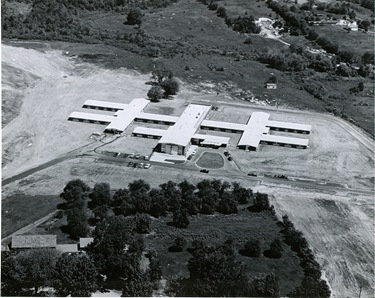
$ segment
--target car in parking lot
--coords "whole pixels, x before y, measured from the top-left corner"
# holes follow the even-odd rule
[[[144,165],[144,169],[146,169],[150,168],[151,164],[147,163]]]
[[[130,155],[125,153],[123,156],[123,158],[126,158]]]
[[[209,170],[205,169],[201,169],[200,172],[207,173],[209,173]]]
[[[129,162],[127,166],[130,167],[134,166],[133,165],[133,162]]]
[[[136,168],[138,164],[139,163],[134,163],[133,166],[133,168]]]
[[[143,168],[144,164],[145,163],[139,163],[137,166],[137,168]]]
[[[139,159],[141,155],[140,154],[136,154],[134,157],[135,159]]]
[[[129,154],[128,158],[129,158],[133,159],[135,155],[136,154]]]

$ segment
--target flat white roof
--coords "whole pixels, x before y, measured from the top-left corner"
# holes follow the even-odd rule
[[[139,99],[135,99],[128,105],[126,110],[116,111],[115,116],[112,121],[106,128],[106,130],[109,130],[124,131],[143,109],[148,105],[149,101],[141,98]]]
[[[142,134],[147,135],[158,136],[162,137],[166,132],[168,130],[164,129],[149,128],[143,127],[136,127],[133,131],[134,134]]]
[[[80,119],[85,120],[100,121],[109,123],[113,121],[115,118],[112,116],[96,114],[91,113],[77,112],[72,112],[69,117],[70,118]]]
[[[244,131],[245,129],[246,124],[240,124],[227,122],[208,120],[203,120],[201,124],[201,126],[203,126],[215,128],[233,130]]]
[[[297,138],[281,136],[273,135],[267,135],[269,134],[261,136],[261,140],[264,141],[273,142],[281,144],[298,145],[303,146],[307,146],[309,141],[308,139]]]
[[[163,121],[168,122],[175,123],[178,121],[179,117],[175,116],[163,115],[159,114],[143,113],[144,112],[140,113],[139,114],[137,117],[139,119],[151,120],[156,121]]]
[[[181,115],[178,120],[174,125],[169,127],[166,132],[159,141],[159,143],[176,144],[174,145],[186,146],[190,141],[192,136],[199,128],[201,123],[210,109],[210,106],[198,105],[194,104],[190,104],[184,111]]]
[[[94,241],[94,238],[90,237],[85,237],[87,238],[80,238],[79,242],[80,248],[82,248],[86,247],[86,246]]]
[[[253,112],[247,124],[246,125],[244,132],[241,137],[238,144],[240,146],[242,145],[256,147],[258,146],[262,136],[270,130],[266,126],[266,124],[270,115],[266,113],[262,112]]]
[[[115,109],[119,110],[123,110],[127,108],[129,104],[125,104],[113,102],[100,101],[94,100],[86,100],[83,106],[88,105],[86,106],[91,106],[105,108]]]
[[[285,122],[275,121],[268,121],[266,125],[266,126],[270,127],[281,128],[285,129],[296,130],[307,131],[307,132],[311,131],[312,127],[311,125],[300,124],[294,123]]]
[[[194,138],[195,138],[203,140],[202,144],[208,144],[217,145],[228,144],[230,139],[231,138],[225,137],[215,136],[209,135],[199,134],[195,134],[191,137]]]
[[[59,244],[56,246],[56,250],[57,250],[64,253],[66,252],[70,253],[68,252],[78,252],[78,244]]]

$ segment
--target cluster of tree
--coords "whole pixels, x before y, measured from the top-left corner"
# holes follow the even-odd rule
[[[96,225],[92,235],[95,240],[86,247],[87,255],[95,262],[97,272],[101,275],[97,275],[97,283],[102,289],[113,288],[122,289],[123,296],[151,296],[157,281],[161,279],[162,273],[160,263],[155,253],[150,252],[147,256],[149,259],[149,265],[146,269],[142,269],[141,262],[142,258],[145,254],[145,246],[142,238],[136,234],[148,233],[150,230],[150,220],[147,214],[138,214],[132,218],[127,218],[122,215],[103,217]]]
[[[218,16],[224,19],[226,24],[231,27],[235,31],[243,33],[254,33],[256,34],[260,32],[260,27],[255,24],[255,20],[253,16],[248,16],[246,11],[245,16],[239,16],[235,19],[231,18],[227,15],[226,8],[222,6],[218,6],[218,3],[214,0],[197,0],[207,6],[211,10],[215,10]]]
[[[278,279],[273,273],[266,275],[260,276],[250,281],[246,276],[246,269],[245,265],[236,259],[236,254],[233,248],[233,244],[231,240],[227,240],[224,244],[216,246],[209,246],[201,240],[193,240],[192,247],[188,251],[193,255],[188,262],[189,277],[177,279],[171,282],[166,290],[167,294],[174,296],[191,296],[206,297],[219,296],[234,297],[238,296],[247,297],[279,297],[279,288]]]
[[[8,253],[2,255],[1,274],[1,291],[3,296],[31,296],[37,294],[42,287],[53,287],[55,291],[56,296],[90,296],[97,288],[97,271],[93,259],[89,256],[85,254],[59,254],[57,251],[49,249],[34,249],[24,251]]]
[[[95,42],[107,39],[112,41],[117,39],[120,40],[124,37],[121,33],[93,26],[83,20],[81,16],[86,14],[90,11],[112,10],[126,16],[129,24],[139,24],[141,20],[141,15],[139,15],[139,9],[145,9],[155,7],[164,7],[178,0],[113,0],[109,1],[101,0],[39,0],[32,2],[32,10],[27,14],[20,14],[15,10],[5,5],[2,6],[2,31],[3,37],[9,38],[32,39],[54,40],[75,41]]]
[[[195,185],[185,181],[178,184],[171,181],[160,185],[160,189],[150,189],[150,186],[142,180],[138,180],[129,184],[129,189],[119,189],[113,196],[112,205],[116,214],[130,215],[138,213],[147,213],[155,217],[164,216],[169,212],[173,212],[173,219],[172,224],[181,228],[186,228],[189,224],[189,215],[195,215],[199,213],[206,214],[212,214],[216,211],[225,214],[237,213],[237,204],[245,204],[253,198],[253,194],[251,190],[242,187],[237,183],[230,184],[219,180],[203,180]],[[271,208],[268,203],[267,208]],[[260,211],[260,207],[255,207]]]
[[[321,267],[316,261],[314,256],[302,232],[296,229],[293,224],[289,219],[287,215],[284,215],[281,223],[282,229],[282,233],[284,236],[284,242],[290,246],[292,250],[296,252],[302,262],[300,264],[304,271],[304,278],[301,285],[287,295],[291,297],[330,297],[331,293],[326,281],[321,279]]]
[[[177,80],[173,76],[173,72],[165,68],[156,68],[152,73],[152,79],[154,79],[153,85],[150,89],[147,94],[148,98],[153,102],[158,102],[162,98],[167,98],[172,95],[176,95],[179,90],[179,84]]]
[[[261,241],[257,239],[251,238],[244,244],[244,248],[239,251],[242,255],[255,258],[260,258],[262,254],[262,248]],[[282,250],[283,252],[282,242],[278,239],[274,239],[271,243],[269,249],[265,250],[263,253],[264,256],[268,258],[278,259],[282,257]]]
[[[68,182],[60,196],[64,200],[64,204],[61,206],[65,211],[67,218],[67,223],[66,230],[72,239],[77,239],[81,237],[85,237],[89,234],[90,230],[88,222],[88,213],[87,204],[89,196],[90,188],[85,183],[78,179]]]
[[[235,182],[231,184],[225,181],[204,179],[195,185],[185,181],[178,184],[171,181],[161,184],[159,188],[151,188],[144,180],[136,180],[130,183],[127,188],[119,189],[112,196],[110,187],[108,183],[97,183],[92,190],[80,180],[69,181],[61,196],[67,203],[65,205],[78,207],[66,207],[70,234],[73,239],[88,235],[89,228],[87,215],[91,209],[93,216],[89,222],[95,223],[107,218],[112,214],[128,216],[135,215],[134,221],[137,233],[149,233],[150,219],[142,214],[146,213],[155,217],[166,216],[169,211],[173,214],[171,225],[181,228],[187,228],[189,224],[189,216],[199,214],[213,214],[217,212],[224,214],[238,213],[237,205],[254,202],[248,209],[252,212],[273,211],[273,206],[270,206],[267,194],[258,193],[254,195],[251,189],[246,189]]]

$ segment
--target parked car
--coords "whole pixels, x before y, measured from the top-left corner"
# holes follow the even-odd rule
[[[233,159],[230,155],[228,158],[228,161],[232,161]]]
[[[150,168],[151,164],[147,163],[144,165],[144,169],[146,169]]]
[[[257,174],[253,173],[248,173],[248,177],[249,176],[257,177]]]
[[[136,154],[134,157],[135,159],[139,159],[141,155],[140,154]]]
[[[139,163],[137,167],[139,168],[143,168],[144,164],[145,163]]]
[[[207,173],[209,173],[209,170],[205,169],[201,169],[200,172]]]
[[[133,162],[129,162],[127,166],[130,167],[134,166],[133,165]]]
[[[124,153],[123,158],[127,158],[129,155],[130,154],[125,154]]]
[[[145,155],[147,156],[144,156],[144,160],[149,160],[149,156]]]
[[[133,168],[136,168],[138,164],[139,163],[134,163],[133,166]]]
[[[115,153],[114,152],[113,157],[118,157],[121,153]]]
[[[224,155],[227,156],[229,156],[229,152],[228,151],[224,151]]]
[[[131,154],[127,157],[133,159],[135,155],[133,154]]]

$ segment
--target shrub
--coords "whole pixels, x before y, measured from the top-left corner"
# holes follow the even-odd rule
[[[261,255],[261,244],[259,240],[254,239],[249,239],[246,243],[245,242],[244,249],[240,251],[240,253],[246,256],[250,257],[259,258]]]
[[[149,99],[153,102],[159,102],[159,100],[163,97],[163,93],[161,88],[158,86],[152,86],[148,92],[147,95]]]
[[[282,247],[282,243],[279,239],[275,239],[271,244],[269,249],[265,251],[264,252],[264,256],[268,258],[272,258],[276,259],[281,258],[283,249]]]
[[[165,92],[165,96],[176,95],[179,90],[179,83],[173,78],[169,78],[165,80],[164,80],[161,85],[163,88]]]
[[[182,237],[177,237],[174,241],[173,245],[168,248],[168,251],[173,252],[182,252],[185,247],[187,243],[187,241]]]
[[[138,9],[131,9],[128,14],[127,16],[127,20],[126,24],[131,25],[140,25],[142,21],[141,19],[142,17],[142,12]]]

